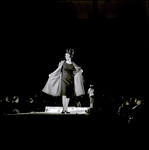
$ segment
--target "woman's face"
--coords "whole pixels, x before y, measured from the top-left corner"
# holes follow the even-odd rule
[[[70,54],[66,53],[65,56],[66,60],[70,60],[71,59]]]

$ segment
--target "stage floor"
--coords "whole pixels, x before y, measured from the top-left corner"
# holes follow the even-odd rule
[[[85,116],[89,115],[86,111],[90,108],[86,107],[68,107],[68,112],[71,112],[69,113],[61,113],[63,108],[64,107],[55,107],[47,106],[46,105],[45,110],[44,112],[28,112],[24,113],[12,114],[6,114],[9,115],[87,115]]]

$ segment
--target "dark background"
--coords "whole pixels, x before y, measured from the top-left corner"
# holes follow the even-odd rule
[[[64,6],[60,2],[55,3],[51,2],[45,3],[9,3],[2,5],[2,30],[1,60],[0,92],[2,97],[11,94],[25,95],[37,93],[45,95],[41,91],[45,84],[48,78],[48,74],[52,72],[57,68],[59,61],[64,60],[64,56],[66,48],[70,47],[74,49],[75,53],[73,61],[80,66],[81,66],[84,71],[83,75],[85,79],[85,89],[87,90],[90,83],[95,84],[96,93],[108,93],[131,96],[147,96],[149,90],[148,71],[148,35],[149,27],[147,15],[147,11],[144,4],[139,5],[133,2],[129,4],[118,4],[123,6],[117,12],[117,18],[106,18],[105,15],[107,10],[101,15],[98,11],[97,1],[93,1],[93,11],[88,13],[88,19],[78,19],[77,16],[76,11],[65,6],[72,5],[72,1]],[[105,5],[112,2],[105,1]]]
[[[128,149],[131,146],[145,146],[146,136],[148,129],[147,119],[148,109],[146,103],[143,108],[144,111],[139,111],[141,119],[135,118],[130,125],[126,126],[126,122],[117,116],[117,110],[121,103],[119,97],[126,97],[123,101],[131,96],[135,96],[139,99],[145,96],[148,101],[149,81],[149,76],[148,67],[149,61],[148,57],[149,41],[149,22],[147,16],[148,10],[143,0],[138,3],[130,2],[128,5],[129,0],[123,0],[122,4],[120,0],[117,4],[109,0],[102,1],[102,3],[96,0],[93,0],[88,6],[88,1],[84,4],[80,3],[74,8],[74,0],[67,3],[60,1],[56,3],[48,2],[7,2],[3,5],[1,1],[1,32],[0,75],[0,99],[10,95],[18,95],[24,100],[31,95],[38,94],[43,102],[46,94],[41,91],[45,84],[48,78],[48,74],[52,72],[57,68],[59,61],[64,59],[66,48],[70,47],[74,49],[75,53],[73,61],[84,69],[83,75],[85,79],[85,88],[87,92],[90,83],[95,84],[95,102],[100,101],[100,95],[112,94],[118,97],[116,103],[110,100],[114,97],[103,97],[103,103],[102,110],[97,112],[97,117],[94,113],[87,117],[83,115],[45,115],[33,113],[19,115],[6,115],[0,122],[0,129],[3,130],[1,136],[5,147],[10,145],[15,147],[19,145],[24,146],[28,148],[32,146],[35,150],[35,146],[45,146],[58,146],[61,148],[66,142],[77,148],[91,145],[96,147],[107,146],[119,147],[120,143]],[[29,105],[22,103],[19,107],[20,112],[30,112],[29,107],[38,106],[33,104]],[[109,12],[116,13],[116,18],[107,17]],[[46,103],[39,103],[39,106],[43,108],[38,111],[45,110]],[[1,104],[0,114],[5,107]],[[48,96],[49,101],[57,99]],[[85,100],[89,102],[88,94]],[[84,11],[87,4],[87,12]],[[87,143],[88,139],[91,143]],[[20,109],[22,105],[23,109]]]

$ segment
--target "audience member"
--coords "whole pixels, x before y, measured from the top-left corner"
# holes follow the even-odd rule
[[[133,108],[132,106],[132,116],[135,120],[136,117],[136,119],[140,119],[142,117],[144,110],[144,104],[143,100],[138,100],[137,99],[136,104]]]
[[[144,112],[143,114],[144,110],[144,104],[143,100],[137,100],[137,98],[129,98],[131,99],[127,100],[123,103],[121,105],[118,109],[118,112],[117,113],[122,117],[128,121],[128,123],[133,122],[131,121],[135,119],[136,120],[143,118]]]
[[[90,84],[90,89],[89,87],[88,91],[90,102],[90,108],[93,108],[94,100],[94,85]]]
[[[118,114],[119,114],[120,117],[118,118],[122,118],[119,120],[122,120],[128,123],[133,123],[131,122],[142,120],[142,118],[146,118],[143,116],[145,115],[144,108],[144,100],[139,98],[139,100],[135,97],[131,97],[126,99],[122,98],[119,102],[119,98],[111,94],[111,95],[104,94],[101,98],[101,102],[99,99],[98,112],[93,110],[94,107],[98,107],[93,105],[94,101],[94,89],[92,85],[91,85],[88,91],[89,97],[90,106],[87,112],[91,114],[97,113],[99,115],[108,118],[106,117],[112,118]],[[1,107],[0,115],[10,114],[14,114],[30,112],[39,112],[42,110],[43,111],[46,105],[49,104],[54,104],[51,106],[57,105],[55,101],[54,102],[54,98],[52,102],[50,102],[44,101],[44,99],[40,98],[36,95],[27,97],[22,100],[22,97],[21,100],[21,104],[20,101],[20,97],[16,95],[14,96],[7,96],[2,100],[1,98],[0,103],[0,109]],[[81,107],[81,103],[83,103],[81,99],[76,99],[72,105],[76,106],[77,107]],[[122,102],[122,100],[125,101],[121,104],[120,105],[120,101]]]
[[[13,105],[12,112],[13,114],[17,114],[20,113],[19,108],[19,97],[18,96],[14,96],[12,100],[12,107]]]

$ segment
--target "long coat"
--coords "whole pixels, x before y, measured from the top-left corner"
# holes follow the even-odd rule
[[[66,60],[64,60],[60,62],[58,67],[55,71],[50,74],[48,80],[45,85],[42,91],[47,94],[54,96],[62,96],[61,89],[61,85],[62,67],[65,61]],[[73,93],[77,96],[85,95],[84,84],[84,79],[82,75],[82,72],[81,67],[77,66],[73,61],[73,65],[76,70],[76,74],[74,76],[74,92],[76,93]]]

